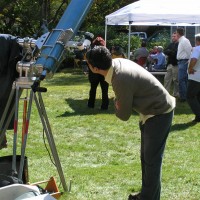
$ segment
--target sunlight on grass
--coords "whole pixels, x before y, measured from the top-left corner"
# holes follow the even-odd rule
[[[65,192],[60,200],[110,200],[114,199],[119,200],[126,200],[129,193],[139,191],[141,184],[140,153],[140,132],[138,126],[138,115],[133,113],[129,121],[123,122],[116,118],[114,108],[113,101],[114,95],[110,86],[109,89],[110,104],[108,112],[99,110],[101,103],[101,92],[98,86],[96,105],[94,109],[87,109],[87,103],[89,88],[88,78],[79,70],[68,69],[63,72],[55,74],[53,78],[42,82],[43,86],[48,88],[48,92],[42,94],[59,156],[68,185],[71,178],[72,181],[72,189],[70,193]],[[196,200],[200,199],[199,187],[200,189],[199,168],[200,159],[199,152],[200,142],[199,138],[200,124],[191,124],[193,116],[186,102],[182,104],[177,104],[173,123],[167,144],[163,163],[162,190],[162,200]],[[33,103],[26,152],[28,159],[28,166],[30,182],[45,180],[53,176],[55,177],[59,186],[61,191],[63,191],[57,171],[50,158],[44,144],[42,126],[35,106]],[[9,148],[1,150],[1,156],[12,155],[12,149],[13,131],[7,131]],[[18,148],[18,154],[20,154],[20,148]],[[19,138],[22,132],[19,131]]]

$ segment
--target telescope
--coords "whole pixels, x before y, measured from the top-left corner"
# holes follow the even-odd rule
[[[18,81],[22,82],[33,82],[32,88],[33,90],[38,86],[40,82],[46,78],[51,78],[57,70],[64,59],[65,59],[66,55],[67,48],[70,47],[70,41],[77,32],[85,16],[88,12],[94,0],[84,1],[80,0],[76,1],[71,1],[63,15],[60,20],[55,29],[43,35],[37,40],[27,37],[22,39],[18,39],[18,42],[22,48],[23,55],[22,60],[18,62],[16,68],[19,73],[19,77]],[[94,35],[86,31],[85,35],[85,39],[83,42],[83,46],[89,46]]]

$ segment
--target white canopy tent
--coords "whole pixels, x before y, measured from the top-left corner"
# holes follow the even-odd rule
[[[105,19],[106,28],[105,29],[105,41],[107,37],[107,25],[129,25],[129,40],[128,55],[130,58],[130,38],[131,26],[135,25],[148,26],[200,26],[200,1],[196,0],[140,0],[124,7],[106,16]]]

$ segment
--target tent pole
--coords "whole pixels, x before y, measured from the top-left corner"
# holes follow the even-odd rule
[[[129,30],[128,43],[128,59],[130,59],[130,39],[131,31],[131,27],[132,21],[129,21]]]
[[[107,22],[105,25],[105,47],[107,43]]]
[[[187,36],[187,27],[185,25],[184,30],[185,28],[185,34],[184,34],[186,38]]]

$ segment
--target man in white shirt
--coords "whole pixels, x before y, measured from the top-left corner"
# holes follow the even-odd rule
[[[200,122],[200,34],[196,34],[195,37],[196,47],[194,47],[191,55],[188,70],[188,84],[187,93],[187,97],[188,105],[189,103],[191,109],[195,115],[195,119],[192,121],[196,123],[199,122]]]
[[[178,65],[178,74],[179,86],[179,90],[180,102],[185,102],[186,100],[187,81],[188,80],[187,73],[188,61],[190,57],[192,48],[190,41],[184,36],[184,29],[182,28],[177,28],[176,32],[179,44],[178,47],[177,55]]]

